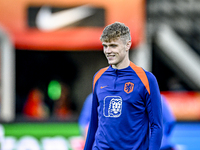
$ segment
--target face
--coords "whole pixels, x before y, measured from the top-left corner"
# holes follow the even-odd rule
[[[103,47],[103,50],[106,57],[110,66],[111,64],[113,68],[121,69],[129,66],[126,65],[129,65],[130,61],[129,63],[129,58],[128,53],[130,46],[130,41],[126,43],[125,43],[120,39],[115,40],[110,42],[104,42],[102,43]]]

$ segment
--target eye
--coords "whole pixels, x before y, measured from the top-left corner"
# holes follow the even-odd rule
[[[103,45],[104,48],[107,48],[107,45]]]
[[[118,46],[116,45],[112,44],[114,45],[111,45],[109,46],[114,48]]]

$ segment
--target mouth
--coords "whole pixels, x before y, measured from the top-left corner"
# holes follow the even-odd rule
[[[114,59],[115,55],[107,55],[107,59],[110,60]]]

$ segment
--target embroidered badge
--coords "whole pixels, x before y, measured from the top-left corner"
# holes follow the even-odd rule
[[[119,117],[121,115],[122,109],[122,98],[119,96],[108,96],[104,98],[104,104],[103,113],[105,117]]]
[[[124,87],[124,91],[128,94],[132,92],[134,87],[134,84],[132,82],[128,82],[126,83],[125,83]]]

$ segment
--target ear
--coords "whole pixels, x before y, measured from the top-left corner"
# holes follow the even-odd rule
[[[126,45],[126,51],[128,51],[131,47],[132,42],[130,41],[128,41]]]

